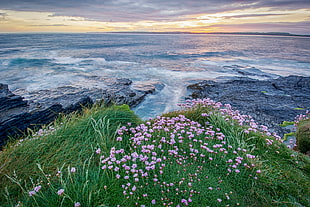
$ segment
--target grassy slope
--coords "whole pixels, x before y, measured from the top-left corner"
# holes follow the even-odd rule
[[[238,121],[242,117],[227,108],[220,112],[215,102],[207,104],[203,103],[180,111],[169,113],[148,122],[143,123],[125,106],[106,108],[99,107],[84,111],[83,115],[72,115],[57,121],[54,126],[57,130],[35,139],[25,141],[14,147],[7,147],[0,155],[0,203],[4,206],[15,206],[20,200],[20,206],[78,206],[78,202],[83,206],[142,206],[184,205],[197,206],[309,206],[310,172],[310,161],[308,157],[290,150],[272,137],[260,132],[248,131],[247,125],[239,126]],[[29,196],[29,192],[34,193],[34,187],[42,186],[35,195]],[[61,189],[65,190],[61,196],[56,193]],[[141,157],[147,157],[147,162],[141,161]],[[134,160],[135,152],[140,158]],[[133,123],[129,127],[128,122]],[[121,130],[116,130],[121,126]]]

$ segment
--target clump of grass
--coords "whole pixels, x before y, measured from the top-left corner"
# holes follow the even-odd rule
[[[296,137],[297,143],[297,148],[300,152],[305,153],[309,153],[310,149],[310,114],[308,111],[306,115],[301,115],[296,118],[296,124],[295,124],[297,127]]]
[[[40,183],[42,179],[42,172],[38,169],[37,164],[39,164],[47,175],[54,175],[57,170],[63,166],[83,166],[86,160],[89,160],[94,151],[98,146],[102,146],[107,150],[115,140],[115,133],[120,126],[129,123],[138,124],[140,120],[129,108],[126,104],[121,106],[113,106],[109,108],[104,108],[97,106],[91,109],[85,108],[82,114],[76,113],[66,116],[61,117],[54,123],[53,130],[48,133],[48,130],[41,130],[47,133],[35,133],[34,136],[30,136],[22,142],[18,141],[6,147],[0,155],[0,161],[1,165],[0,172],[0,178],[1,188],[3,185],[3,190],[0,190],[1,194],[1,203],[5,200],[5,196],[9,200],[20,196],[23,190],[17,185],[25,186],[26,189],[33,184],[30,182]]]
[[[3,189],[6,205],[33,206],[293,206],[308,205],[310,201],[308,194],[309,186],[309,158],[286,147],[279,136],[269,133],[267,127],[257,124],[250,116],[242,115],[237,111],[232,110],[230,105],[223,105],[208,99],[187,101],[182,110],[173,112],[142,122],[126,107],[98,108],[86,110],[82,116],[73,116],[65,118],[56,124],[57,130],[39,139],[24,142],[20,145],[5,150],[0,156],[1,163],[6,165],[0,172],[4,182]],[[20,156],[32,154],[23,169],[22,162],[7,158]],[[12,194],[16,188],[18,193]]]

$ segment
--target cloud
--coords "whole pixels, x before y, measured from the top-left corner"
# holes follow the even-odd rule
[[[203,29],[207,30],[211,28],[215,28],[220,32],[228,32],[226,31],[235,32],[286,32],[294,34],[300,34],[309,35],[310,21],[305,21],[305,22],[279,23],[256,23],[236,24],[233,25],[229,24],[221,24],[209,26],[201,29]]]
[[[226,19],[237,18],[251,18],[262,17],[277,16],[282,16],[287,15],[287,13],[284,13],[280,14],[251,14],[239,15],[235,15],[223,17]]]
[[[5,13],[0,13],[0,21],[5,21],[6,20],[6,16],[9,16]]]
[[[20,11],[28,11],[51,12],[61,16],[79,16],[90,20],[103,21],[113,21],[132,22],[144,20],[155,21],[165,21],[178,19],[181,16],[202,14],[203,13],[210,13],[223,12],[231,10],[246,9],[252,8],[267,7],[279,9],[292,9],[305,8],[309,7],[309,0],[245,0],[190,0],[136,0],[64,0],[60,1],[40,0],[13,0],[9,1],[0,1],[0,8],[4,9]]]
[[[60,24],[53,24],[49,25],[30,25],[28,26],[41,27],[61,27],[68,26],[70,25]]]
[[[30,25],[39,30],[41,25],[43,31],[49,27],[55,30],[83,32],[94,31],[178,31],[211,32],[217,30],[235,31],[248,29],[250,31],[254,30],[257,24],[257,30],[261,31],[265,25],[268,30],[274,26],[275,31],[282,29],[284,32],[295,27],[296,23],[308,21],[310,13],[309,0],[212,0],[60,0],[9,0],[11,1],[0,0],[0,20],[2,24],[0,30],[6,31],[3,26],[5,22],[12,32],[15,26],[25,31],[32,30],[25,27]],[[310,33],[308,24],[300,24],[299,31]],[[286,29],[284,25],[288,25]]]

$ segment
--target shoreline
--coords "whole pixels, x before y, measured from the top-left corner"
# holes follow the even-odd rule
[[[94,88],[90,89],[81,87],[67,86],[58,87],[53,89],[33,91],[31,92],[25,90],[13,91],[15,92],[10,91],[7,84],[0,84],[0,148],[5,144],[9,137],[16,138],[26,132],[28,128],[33,129],[38,129],[42,126],[50,123],[56,119],[59,114],[67,114],[80,110],[84,107],[91,106],[98,103],[101,103],[105,105],[115,104],[119,105],[126,104],[133,107],[142,102],[148,94],[152,94],[161,89],[157,83],[151,84],[144,88],[136,89],[132,88],[132,81],[125,78],[121,78],[117,79],[102,79],[102,81],[106,83],[106,86],[102,88]]]
[[[156,83],[145,88],[133,89],[131,80],[127,79],[117,79],[109,83],[108,87],[103,89],[92,89],[78,88],[70,86],[65,86],[54,89],[29,92],[22,90],[16,93],[9,90],[7,85],[1,83],[0,92],[1,107],[0,126],[0,147],[4,144],[8,136],[16,135],[16,132],[25,131],[28,127],[33,128],[50,123],[57,117],[59,113],[69,113],[80,110],[84,106],[90,106],[99,101],[106,103],[127,104],[132,107],[142,104],[146,96],[150,94],[154,94],[165,87]],[[283,137],[284,134],[292,132],[292,128],[285,128],[278,126],[285,121],[293,121],[296,116],[305,112],[310,109],[310,77],[298,76],[288,76],[275,79],[259,80],[242,77],[235,77],[230,80],[222,81],[218,81],[204,80],[187,86],[187,94],[190,94],[184,99],[203,98],[208,98],[226,104],[231,104],[233,109],[238,110],[242,113],[253,117],[255,121],[268,127],[271,131],[276,133]]]
[[[188,86],[189,95],[188,98],[208,98],[226,104],[231,104],[232,108],[239,111],[243,114],[252,116],[254,120],[260,124],[267,126],[270,130],[277,133],[282,137],[287,133],[292,132],[292,128],[285,128],[278,125],[282,124],[285,121],[294,121],[295,117],[300,114],[305,114],[307,110],[310,110],[310,77],[298,76],[288,76],[284,77],[280,77],[275,79],[259,80],[244,78],[235,79],[222,82],[210,81],[202,81]]]

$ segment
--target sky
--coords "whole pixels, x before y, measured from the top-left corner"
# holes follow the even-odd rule
[[[310,34],[310,0],[0,0],[0,32],[110,32],[207,32],[286,32],[296,34]]]

